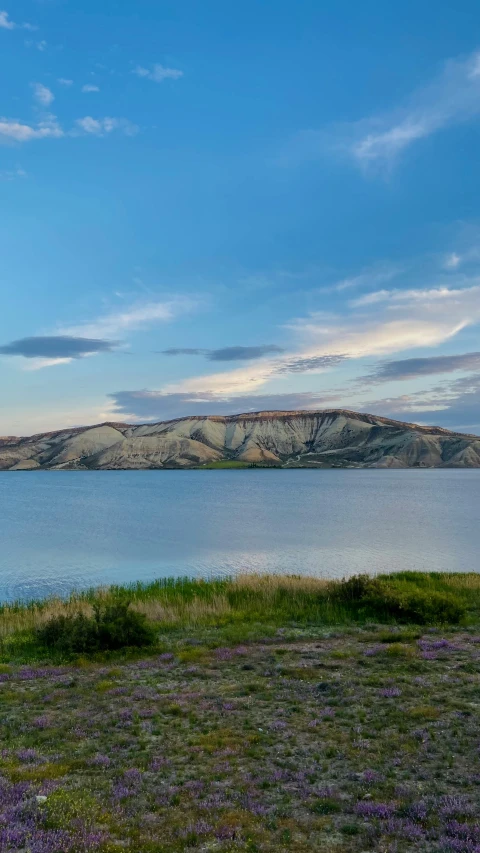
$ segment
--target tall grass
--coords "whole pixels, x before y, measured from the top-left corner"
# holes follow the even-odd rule
[[[303,624],[321,623],[329,625],[374,618],[377,614],[359,606],[361,602],[344,593],[347,587],[343,582],[313,577],[245,574],[234,578],[203,580],[167,578],[148,583],[103,587],[72,593],[67,599],[53,598],[26,603],[18,602],[0,605],[0,638],[35,630],[55,617],[80,613],[91,617],[94,604],[129,600],[133,609],[145,614],[151,622],[174,627],[212,626],[238,622],[262,622],[276,624],[296,623]],[[402,572],[378,576],[375,580],[379,596],[386,601],[392,591],[397,595],[421,595],[425,598],[437,596],[449,596],[463,606],[471,619],[480,618],[480,574]],[[376,606],[381,611],[380,601]]]
[[[243,575],[235,579],[194,580],[187,578],[158,580],[148,584],[138,583],[129,585],[104,587],[71,594],[67,599],[53,598],[27,603],[17,602],[0,606],[0,639],[15,633],[33,631],[54,618],[81,613],[92,617],[94,604],[129,600],[133,609],[146,615],[149,620],[167,627],[191,627],[239,622],[265,621],[279,623],[298,620],[303,623],[317,621],[342,621],[337,605],[334,614],[330,593],[331,583],[325,580],[298,576]]]

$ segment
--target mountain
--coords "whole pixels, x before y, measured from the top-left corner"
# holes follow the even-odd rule
[[[223,462],[289,467],[330,468],[480,467],[480,437],[453,432],[437,427],[427,427],[344,410],[261,412],[227,416],[190,417],[147,425],[112,423],[63,430],[26,437],[0,437],[0,470],[62,469],[84,470],[182,468],[201,467]]]

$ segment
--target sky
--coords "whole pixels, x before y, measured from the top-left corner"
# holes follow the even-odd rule
[[[430,0],[261,0],[233,4],[215,0],[0,0],[0,435],[26,435],[98,422],[152,422],[186,416],[272,410],[344,408],[480,434],[480,8],[477,0],[436,0],[434,14]]]

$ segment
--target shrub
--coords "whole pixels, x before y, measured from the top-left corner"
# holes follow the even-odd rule
[[[327,797],[320,799],[313,804],[312,809],[316,814],[323,815],[327,815],[336,813],[341,811],[341,806],[339,802],[331,797]]]
[[[409,588],[404,584],[397,584],[363,576],[354,576],[348,580],[341,582],[332,592],[333,599],[345,606],[357,616],[380,619],[393,618],[401,622],[411,622],[419,624],[452,623],[459,623],[466,613],[465,605],[454,595],[448,592],[431,591],[414,586]]]
[[[417,653],[415,647],[401,643],[393,643],[387,646],[387,653],[390,657],[411,658],[415,658]]]
[[[380,582],[365,575],[351,576],[348,580],[342,580],[339,584],[334,586],[332,592],[332,598],[339,603],[347,605],[354,604],[364,601],[366,598],[379,591],[380,587]]]
[[[381,590],[377,593],[373,594],[368,601],[369,606],[374,606],[377,612],[382,610],[390,616],[400,621],[414,622],[418,624],[457,623],[465,616],[466,609],[463,603],[452,594],[422,590],[418,588],[410,590],[401,589],[394,586],[381,585]]]
[[[379,643],[388,644],[407,643],[415,641],[421,636],[421,632],[417,630],[406,629],[402,630],[398,630],[382,631],[377,634],[375,638]]]
[[[45,647],[69,654],[74,653],[89,654],[101,651],[115,650],[125,647],[143,647],[151,645],[155,642],[155,631],[147,624],[145,615],[129,609],[129,602],[118,602],[110,604],[94,606],[94,617],[88,617],[81,613],[71,616],[61,616],[53,618],[44,626],[37,630],[37,640]]]

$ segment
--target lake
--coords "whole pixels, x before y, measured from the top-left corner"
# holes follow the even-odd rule
[[[259,470],[212,471],[149,471],[0,473],[0,601],[67,593],[74,588],[182,575],[199,576],[226,575],[244,571],[312,574],[332,578],[358,573],[405,570],[474,571],[480,570],[480,470]]]

